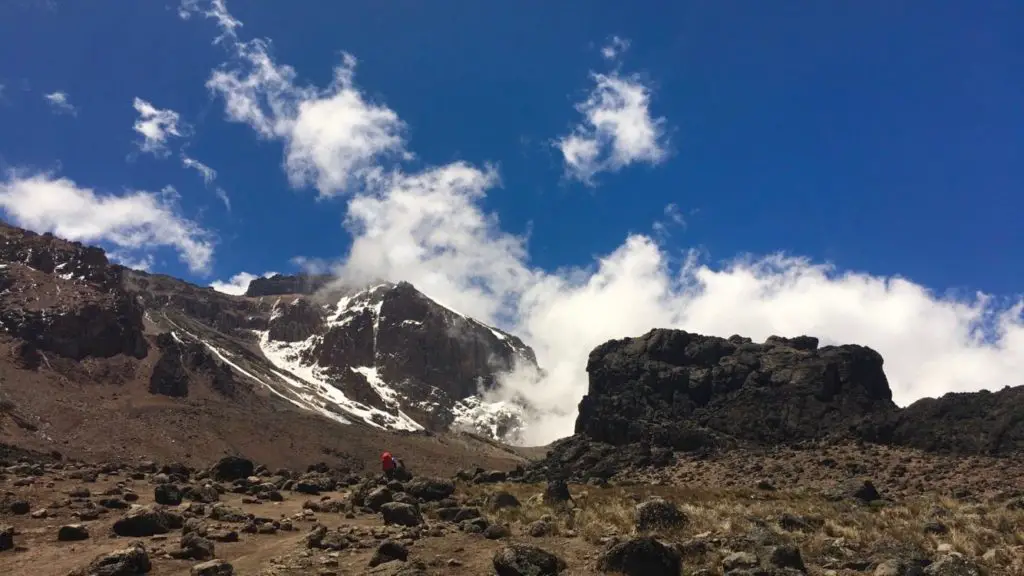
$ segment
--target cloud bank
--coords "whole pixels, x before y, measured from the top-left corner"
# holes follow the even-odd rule
[[[547,375],[542,378],[524,368],[506,376],[493,396],[507,399],[521,393],[541,410],[527,428],[525,443],[542,444],[572,433],[577,403],[587,389],[586,360],[591,349],[609,339],[640,335],[655,327],[669,327],[722,336],[741,334],[761,341],[770,335],[817,335],[824,343],[860,343],[879,350],[897,402],[903,405],[920,397],[1024,383],[1024,301],[1001,301],[983,294],[961,297],[938,295],[907,279],[838,270],[826,264],[787,254],[746,255],[713,267],[692,251],[677,259],[650,235],[633,235],[589,266],[551,271],[530,265],[527,239],[502,231],[497,215],[485,211],[481,201],[501,180],[496,168],[459,162],[410,173],[381,161],[406,155],[398,114],[381,104],[370,105],[353,81],[353,67],[343,64],[341,78],[325,91],[296,87],[294,70],[273,61],[263,41],[239,42],[234,34],[240,25],[219,0],[203,13],[221,23],[221,36],[234,44],[235,60],[214,73],[208,86],[223,97],[228,118],[250,124],[259,136],[280,139],[284,144],[285,167],[295,186],[315,186],[321,196],[350,191],[345,222],[354,242],[334,267],[346,281],[407,280],[443,304],[518,334],[534,348]],[[595,89],[579,108],[586,121],[562,141],[567,167],[584,182],[601,170],[614,170],[633,162],[657,162],[664,157],[663,119],[652,120],[647,109],[649,92],[632,77],[594,74]],[[678,207],[666,208],[666,222],[682,226]],[[614,59],[628,44],[620,40],[605,55]]]

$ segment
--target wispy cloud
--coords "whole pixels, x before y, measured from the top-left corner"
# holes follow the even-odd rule
[[[664,218],[657,220],[653,223],[652,228],[656,236],[663,239],[669,237],[671,228],[681,228],[685,229],[687,222],[678,205],[674,203],[668,203],[663,210]]]
[[[617,36],[613,36],[609,42],[601,50],[602,56],[606,59],[611,60],[615,60],[630,47],[630,42]]]
[[[214,20],[222,32],[217,41],[225,41],[232,60],[214,71],[207,83],[208,90],[224,99],[226,118],[231,121],[247,124],[263,138],[280,140],[285,146],[285,167],[290,182],[294,187],[314,186],[322,198],[360,190],[380,178],[379,162],[388,157],[409,158],[404,139],[405,126],[394,111],[383,105],[371,102],[354,84],[356,59],[345,52],[339,65],[334,69],[333,82],[325,90],[300,84],[292,67],[274,62],[269,41],[263,39],[240,41],[235,30],[242,24],[227,12],[224,1],[185,1],[181,6],[182,14],[197,13]]]
[[[44,98],[48,103],[55,114],[66,114],[76,116],[78,111],[76,107],[71,104],[67,93],[59,91],[43,95]]]
[[[182,153],[181,160],[184,167],[192,169],[198,172],[207,188],[211,189],[218,198],[230,212],[231,204],[230,199],[226,191],[219,186],[215,186],[215,182],[217,177],[217,171],[203,163]]]

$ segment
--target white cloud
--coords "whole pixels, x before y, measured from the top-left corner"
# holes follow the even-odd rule
[[[210,233],[179,214],[174,188],[166,188],[159,193],[133,191],[122,195],[102,194],[80,186],[66,178],[56,178],[49,174],[23,175],[11,173],[6,181],[0,182],[0,207],[16,225],[41,232],[49,231],[60,237],[75,241],[108,243],[116,253],[136,262],[152,260],[140,260],[140,255],[160,247],[172,247],[192,271],[206,271],[211,261],[214,249]]]
[[[201,162],[182,153],[181,160],[184,167],[196,170],[202,178],[207,188],[213,187],[213,191],[218,198],[230,212],[231,208],[230,199],[226,191],[222,188],[213,186],[217,176],[217,171],[209,166]]]
[[[556,139],[555,146],[561,151],[567,175],[589,185],[593,185],[595,176],[601,172],[615,172],[634,163],[658,164],[667,157],[667,138],[664,117],[653,118],[650,111],[650,90],[638,76],[625,76],[616,71],[607,74],[590,73],[595,85],[584,101],[577,104],[576,108],[584,119],[566,135]],[[629,44],[616,37],[602,52],[606,58],[615,59]]]
[[[233,295],[244,295],[252,281],[258,278],[259,276],[245,272],[241,272],[231,277],[229,281],[213,281],[210,285],[215,291]],[[266,272],[261,276],[268,278],[275,275],[277,272]]]
[[[289,262],[306,274],[318,275],[329,274],[337,265],[338,262],[320,258],[300,256],[295,256]]]
[[[77,109],[71,104],[67,93],[58,91],[44,95],[44,99],[48,102],[55,114],[62,114],[77,115]]]
[[[214,19],[223,33],[214,40],[214,44],[220,43],[226,38],[233,40],[237,38],[235,30],[243,24],[228,13],[225,0],[208,0],[204,2],[200,0],[182,0],[178,10],[179,17],[184,20],[188,20],[193,13],[201,13],[204,17]],[[204,10],[199,8],[200,3],[210,6]]]
[[[406,280],[445,305],[516,333],[533,346],[546,373],[542,379],[524,369],[508,376],[497,396],[525,395],[543,412],[528,428],[526,442],[541,444],[572,433],[578,402],[587,389],[586,361],[590,350],[609,339],[640,335],[653,327],[672,327],[721,336],[740,334],[761,340],[771,335],[816,335],[826,343],[859,343],[880,351],[897,402],[903,405],[919,397],[1019,384],[1024,370],[1024,302],[1004,302],[982,295],[959,299],[936,295],[910,280],[835,270],[824,264],[786,255],[747,256],[713,267],[690,252],[680,263],[648,235],[629,235],[620,246],[587,267],[547,271],[530,264],[524,238],[502,231],[496,217],[481,208],[487,191],[501,182],[494,168],[455,163],[410,174],[377,171],[373,187],[356,193],[349,203],[346,224],[354,239],[336,272],[347,280]],[[580,174],[589,175],[636,161],[658,161],[664,154],[659,121],[650,120],[644,87],[614,75],[595,75],[598,89],[581,109],[589,123],[567,138]],[[296,97],[266,99],[267,94],[294,94],[293,71],[255,58],[248,76],[229,75],[233,89],[225,91],[229,112],[267,136],[278,136],[280,121],[291,122],[299,115]],[[362,166],[372,173],[374,156],[362,155]],[[665,217],[678,225],[678,209],[669,208]]]
[[[615,60],[630,47],[630,42],[617,36],[613,36],[607,45],[604,46],[601,51],[603,57],[609,60]]]
[[[168,152],[166,144],[170,137],[184,137],[183,130],[188,129],[183,125],[179,126],[180,117],[177,112],[167,109],[158,109],[149,102],[136,97],[133,102],[133,106],[139,115],[133,126],[134,131],[142,136],[142,140],[137,143],[141,151],[158,156],[166,156]]]
[[[266,40],[238,41],[235,30],[241,24],[228,13],[223,1],[206,2],[206,10],[199,9],[199,2],[186,0],[181,9],[185,14],[200,13],[216,21],[223,34],[219,39],[227,39],[233,60],[213,72],[207,83],[208,90],[224,98],[227,120],[248,124],[263,138],[280,140],[285,146],[284,168],[292,185],[296,187],[314,186],[322,198],[359,190],[380,177],[378,162],[390,157],[409,158],[404,141],[405,126],[394,111],[383,105],[370,102],[354,84],[355,57],[343,53],[342,62],[334,69],[333,82],[325,89],[300,85],[292,67],[274,62],[270,52],[270,42]]]

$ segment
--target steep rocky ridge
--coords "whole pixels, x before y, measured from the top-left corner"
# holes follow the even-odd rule
[[[1018,455],[1024,448],[1024,387],[923,399],[901,410],[893,402],[881,355],[867,347],[851,345],[819,347],[817,338],[802,336],[790,339],[774,336],[760,345],[738,335],[727,339],[658,328],[640,337],[609,341],[593,349],[588,361],[589,389],[580,402],[574,436],[554,443],[546,461],[535,466],[530,476],[553,475],[607,478],[625,469],[669,466],[676,452],[708,455],[735,448],[769,448],[863,441],[962,455]]]
[[[291,310],[340,310],[311,295],[231,296],[165,276],[131,270],[110,263],[102,250],[0,224],[0,442],[83,457],[211,458],[226,452],[245,452],[284,465],[303,465],[334,453],[351,452],[371,462],[383,444],[401,453],[403,445],[417,454],[403,454],[409,463],[423,459],[424,466],[467,464],[467,455],[476,454],[470,462],[521,462],[519,455],[466,435],[446,433],[453,417],[422,411],[434,419],[423,425],[401,413],[401,402],[417,402],[414,374],[402,368],[402,358],[379,363],[381,372],[408,380],[400,401],[387,385],[370,386],[361,401],[346,395],[344,383],[326,378],[305,378],[320,371],[317,357],[294,373],[264,353],[271,339],[304,337],[283,321]],[[339,331],[332,351],[324,349],[324,359],[345,360],[344,350],[374,349],[375,333]],[[381,334],[387,346],[401,345],[403,323],[383,321]],[[469,376],[486,383],[494,374],[466,369]],[[487,354],[470,346],[463,349],[481,356],[504,358],[503,351]],[[460,378],[451,378],[453,393],[469,389]],[[315,333],[330,335],[331,326],[311,324]],[[352,289],[349,301],[360,301],[362,290]],[[430,374],[423,382],[440,382],[444,375]],[[395,428],[421,432],[394,437]],[[327,368],[344,375],[347,365]],[[386,297],[388,311],[397,304]],[[375,368],[373,360],[362,368]]]

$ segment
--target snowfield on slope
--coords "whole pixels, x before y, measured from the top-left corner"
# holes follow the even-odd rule
[[[315,336],[299,342],[288,342],[270,341],[268,331],[255,331],[259,338],[259,345],[266,358],[280,371],[278,375],[296,387],[302,387],[366,423],[377,428],[414,431],[424,429],[421,425],[396,408],[397,415],[368,406],[350,399],[338,388],[331,384],[321,367],[302,363],[300,355],[314,345]],[[397,393],[381,381],[376,372],[376,368],[355,369],[363,374],[377,393],[387,402]]]

